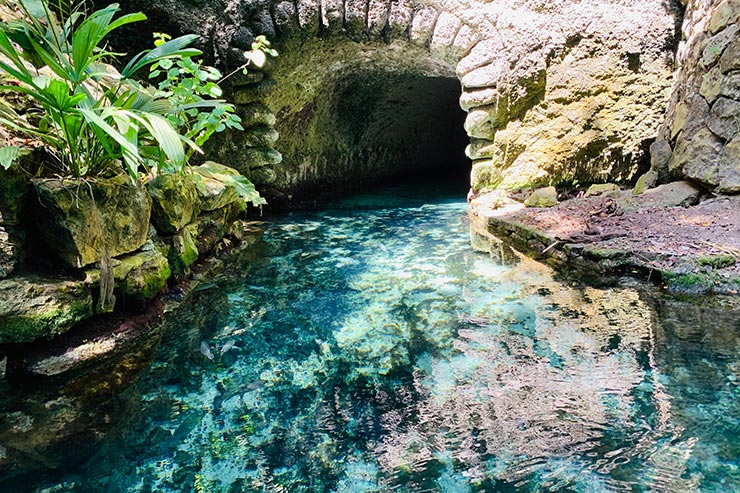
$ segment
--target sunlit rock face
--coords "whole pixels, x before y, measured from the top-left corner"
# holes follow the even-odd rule
[[[132,2],[127,8],[144,10],[173,30],[203,33],[205,50],[223,64],[234,67],[257,33],[276,39],[281,56],[270,69],[250,79],[234,79],[234,98],[246,115],[263,114],[253,125],[279,132],[278,142],[260,142],[240,136],[225,136],[212,150],[222,161],[228,157],[256,182],[288,192],[315,185],[346,184],[412,171],[418,174],[460,161],[462,144],[453,131],[464,119],[468,158],[473,161],[472,186],[477,191],[495,188],[515,189],[542,183],[587,182],[627,179],[635,175],[662,120],[672,73],[674,33],[678,15],[670,3],[661,0],[584,2],[503,0],[498,2],[452,1],[415,2],[411,0],[326,2],[311,0],[265,2],[156,0]],[[453,100],[468,114],[454,114]]]
[[[677,72],[665,123],[661,128],[660,137],[652,163],[653,167],[664,180],[671,176],[689,178],[719,192],[728,193],[740,193],[740,71],[740,3],[726,0],[699,0],[688,2],[681,33],[682,38],[677,53]]]

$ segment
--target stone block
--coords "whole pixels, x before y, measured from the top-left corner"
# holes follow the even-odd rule
[[[491,120],[491,111],[493,111],[491,107],[482,107],[478,108],[474,108],[468,112],[464,125],[465,130],[470,137],[480,139],[493,140],[495,133],[495,128]]]
[[[723,193],[740,193],[740,136],[737,136],[724,146],[719,157],[718,170],[719,182],[716,191]]]
[[[709,30],[712,34],[716,34],[719,31],[725,28],[733,17],[737,18],[737,12],[733,10],[733,6],[727,0],[723,0],[713,11],[709,23]]]
[[[453,42],[453,52],[459,56],[462,56],[468,53],[479,40],[479,37],[475,29],[466,24],[463,24],[457,34]]]
[[[715,188],[719,183],[718,167],[719,155],[723,146],[721,141],[708,128],[703,128],[690,138],[682,139],[678,141],[672,155],[669,165],[669,169],[672,174],[690,179]]]
[[[69,267],[80,268],[100,260],[105,248],[110,256],[117,256],[135,251],[146,243],[153,200],[141,184],[132,182],[128,176],[122,175],[111,179],[92,181],[45,179],[33,181],[41,205],[35,209],[38,232],[47,245],[50,253],[57,256]]]
[[[264,101],[275,88],[277,84],[274,79],[268,78],[270,79],[264,79],[256,83],[235,88],[234,93],[234,102],[239,105],[243,105],[256,102]]]
[[[699,93],[706,99],[709,104],[712,104],[720,94],[723,80],[722,72],[719,67],[715,66],[707,73],[702,78],[702,80]]]
[[[321,15],[318,2],[315,0],[298,0],[297,5],[297,15],[300,28],[308,34],[315,34],[319,31],[321,23]]]
[[[620,191],[620,189],[618,185],[611,183],[607,183],[603,184],[594,184],[590,186],[587,190],[585,194],[586,197],[605,195],[609,195]]]
[[[461,82],[462,86],[466,89],[475,88],[484,88],[495,87],[505,79],[509,72],[509,61],[504,57],[502,57],[489,64],[471,71],[462,77]]]
[[[639,196],[639,202],[642,207],[685,207],[697,204],[703,192],[701,188],[688,181],[676,181],[647,190]]]
[[[367,0],[346,0],[345,3],[344,26],[347,32],[351,35],[358,35],[363,33],[366,31],[367,21],[367,11],[368,7]]]
[[[344,16],[344,5],[342,0],[322,0],[320,4],[321,14],[321,27],[331,33],[339,32],[343,28]]]
[[[242,152],[243,158],[251,169],[259,168],[279,164],[282,160],[282,155],[274,149],[267,147],[256,147],[254,148],[245,148]]]
[[[409,0],[391,0],[388,23],[388,36],[391,38],[397,38],[402,36],[408,29],[412,19],[413,11],[413,3]]]
[[[245,130],[241,135],[240,141],[243,145],[251,147],[272,147],[277,141],[279,136],[276,130],[267,126],[255,126]]]
[[[176,278],[182,277],[188,270],[199,258],[199,252],[197,244],[197,238],[198,228],[197,224],[192,224],[187,226],[181,231],[171,238],[168,258],[171,271]]]
[[[367,29],[370,34],[376,36],[380,35],[383,31],[388,23],[390,11],[390,5],[388,1],[384,0],[369,0],[368,4],[367,19]]]
[[[431,6],[427,6],[415,12],[412,18],[409,35],[410,39],[413,43],[424,46],[428,44],[433,32],[438,14],[437,10]]]
[[[460,100],[460,105],[463,110],[467,111],[473,108],[490,105],[496,102],[500,98],[500,94],[497,88],[493,87],[492,88],[474,89],[465,90],[461,93]]]
[[[439,16],[435,25],[431,40],[431,50],[438,50],[453,46],[453,44],[456,36],[462,25],[462,21],[456,16],[447,12],[442,12]]]
[[[268,107],[261,103],[249,103],[251,104],[237,106],[237,114],[241,117],[243,127],[246,128],[259,125],[274,126],[276,121],[276,116],[272,113]]]
[[[276,27],[280,34],[286,35],[295,29],[298,25],[297,9],[294,3],[290,1],[282,1],[273,6],[273,16]]]
[[[153,201],[151,220],[157,230],[164,235],[170,235],[175,233],[197,216],[200,210],[200,205],[195,182],[191,176],[186,174],[161,174],[155,178],[147,182],[145,186]]]
[[[710,38],[707,42],[701,54],[700,63],[703,68],[707,69],[717,62],[727,47],[733,40],[740,28],[738,25],[732,25]]]
[[[737,37],[726,46],[720,58],[719,65],[722,72],[726,73],[731,71],[740,69],[740,37]]]

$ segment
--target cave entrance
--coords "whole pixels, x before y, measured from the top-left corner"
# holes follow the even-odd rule
[[[460,182],[466,192],[469,181],[470,163],[464,152],[469,140],[464,128],[466,114],[459,106],[460,85],[457,78],[408,74],[369,75],[369,80],[365,78],[353,78],[339,85],[337,112],[337,121],[350,130],[353,154],[356,154],[355,169],[366,169],[365,182],[379,184],[393,184],[418,181]]]
[[[291,59],[291,50],[285,48],[286,57],[277,67],[273,76],[277,82],[275,89],[265,101],[276,116],[275,128],[280,135],[275,147],[284,158],[276,168],[278,177],[276,188],[296,201],[348,194],[380,186],[434,182],[459,183],[461,197],[468,191],[471,165],[465,154],[468,137],[464,129],[466,113],[459,106],[461,87],[450,65],[419,57],[415,58],[406,50],[368,51],[361,60],[357,53],[334,53],[335,58],[343,61],[330,64],[317,60],[315,66],[302,58]],[[337,45],[337,50],[347,49],[342,45]]]

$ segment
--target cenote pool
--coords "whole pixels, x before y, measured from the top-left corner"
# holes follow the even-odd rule
[[[32,491],[127,492],[429,492],[452,493],[481,492],[740,491],[740,322],[736,312],[711,299],[700,303],[670,299],[637,282],[600,287],[557,277],[548,267],[511,252],[500,256],[496,244],[474,252],[463,196],[395,189],[334,204],[322,211],[294,213],[270,219],[265,228],[265,255],[200,286],[193,299],[172,314],[152,367],[115,402],[122,421],[105,437],[99,450],[78,469],[27,487]]]

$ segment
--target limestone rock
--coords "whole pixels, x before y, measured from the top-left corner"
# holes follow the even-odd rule
[[[139,307],[153,298],[162,291],[171,275],[171,271],[166,258],[155,246],[152,241],[148,241],[140,250],[134,253],[116,258],[111,260],[114,282],[114,290],[117,306],[134,306]],[[98,267],[92,267],[85,270],[85,284],[96,293],[99,288],[100,272]]]
[[[276,164],[279,164],[282,160],[282,155],[274,149],[267,147],[257,147],[253,148],[244,149],[242,154],[245,161],[250,168],[259,168]]]
[[[67,331],[75,324],[91,316],[93,311],[93,302],[91,292],[82,282],[58,279],[44,279],[36,277],[15,277],[0,280],[0,344],[29,342],[43,338],[47,339]]]
[[[585,194],[586,197],[604,195],[608,195],[615,192],[619,192],[620,190],[619,186],[615,184],[611,183],[607,183],[603,184],[594,184],[590,186],[587,190]]]
[[[718,158],[722,148],[722,143],[709,129],[705,128],[698,132],[690,139],[683,139],[678,142],[673,152],[669,166],[670,171],[674,174],[688,178],[712,187],[719,185],[719,177]]]
[[[669,173],[669,163],[671,159],[673,151],[669,143],[664,140],[657,140],[651,144],[649,149],[650,155],[651,170],[656,173],[656,179],[660,181],[668,181]],[[652,184],[647,187],[653,186]]]
[[[234,103],[241,105],[263,101],[274,89],[277,83],[272,79],[264,79],[259,82],[249,85],[236,88],[234,92]]]
[[[314,34],[318,32],[321,24],[321,15],[318,2],[314,0],[297,0],[297,14],[300,27],[308,34]]]
[[[139,252],[120,258],[120,264],[114,267],[114,275],[116,279],[115,289],[117,300],[130,304],[140,305],[152,299],[163,290],[171,274],[167,259],[150,243]]]
[[[272,147],[278,139],[278,132],[273,128],[266,126],[255,126],[244,131],[241,142],[246,146],[253,147]]]
[[[391,0],[390,5],[390,9],[388,21],[388,37],[395,38],[399,37],[406,32],[411,22],[413,11],[412,2],[409,0]]]
[[[275,20],[276,27],[281,34],[289,34],[297,25],[297,10],[294,3],[286,0],[287,1],[282,1],[275,5],[273,12],[273,16]]]
[[[382,0],[369,0],[368,4],[367,19],[367,26],[368,30],[371,35],[380,35],[388,23],[390,9],[389,2]]]
[[[169,264],[173,274],[176,278],[180,277],[198,260],[199,256],[198,246],[196,241],[198,230],[197,224],[192,224],[187,226],[176,235],[171,238],[171,247],[169,253]]]
[[[740,192],[740,136],[736,136],[723,148],[720,154],[718,169],[719,182],[716,191],[724,193],[736,193]]]
[[[241,105],[237,107],[237,114],[242,118],[242,125],[246,128],[259,125],[275,126],[275,115],[270,111],[268,107],[260,103],[252,103],[247,105]]]
[[[549,187],[542,188],[535,190],[524,202],[525,207],[551,207],[558,204],[557,190],[551,186]]]
[[[142,185],[132,182],[128,176],[121,175],[115,178],[86,183],[73,180],[62,181],[54,179],[36,180],[34,186],[40,202],[40,207],[36,208],[38,231],[52,252],[70,267],[77,268],[91,264],[100,260],[103,250],[107,249],[110,256],[116,256],[137,250],[146,242],[152,205],[152,200]]]
[[[345,9],[344,24],[345,28],[350,35],[359,35],[365,31],[367,22],[367,0],[345,0]]]
[[[729,141],[740,131],[740,102],[723,97],[721,97],[714,102],[711,109],[710,116],[707,121],[707,125],[712,132],[722,138]]]
[[[412,42],[421,45],[426,45],[429,41],[433,32],[438,13],[433,7],[429,6],[421,9],[414,14],[411,24],[410,33],[410,38]]]
[[[723,79],[722,73],[719,67],[716,66],[703,76],[699,93],[706,99],[709,104],[712,104],[719,95],[721,90]]]
[[[20,174],[4,171],[0,167],[0,279],[4,278],[14,271],[18,265],[22,261],[23,251],[24,233],[20,224],[23,207],[27,193],[28,185],[26,181]]]
[[[443,49],[452,46],[457,35],[462,25],[462,21],[456,16],[448,12],[442,12],[439,16],[436,23],[431,40],[431,49],[436,50]]]
[[[320,2],[321,14],[321,23],[323,28],[330,32],[337,32],[342,29],[344,17],[344,5],[342,0],[323,0]]]
[[[175,233],[197,216],[200,210],[200,206],[194,180],[189,175],[173,174],[161,174],[146,183],[146,188],[153,200],[152,215],[152,222],[158,231],[165,235],[171,235]]]
[[[634,187],[632,193],[634,195],[640,195],[646,191],[647,189],[652,188],[658,183],[658,173],[651,169],[640,177]]]
[[[639,199],[640,203],[643,207],[685,207],[697,204],[703,192],[700,188],[688,181],[678,181],[658,186],[648,190],[641,194]]]

